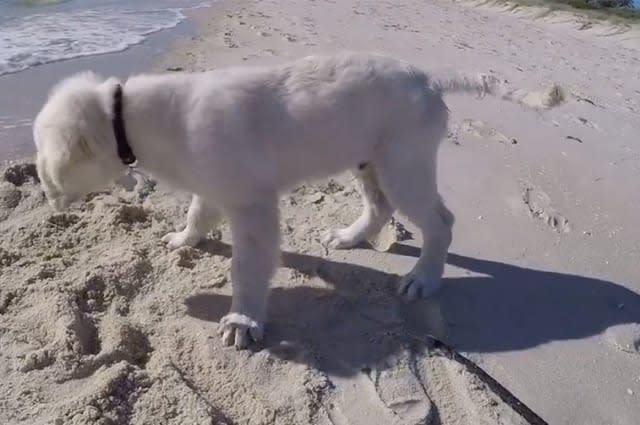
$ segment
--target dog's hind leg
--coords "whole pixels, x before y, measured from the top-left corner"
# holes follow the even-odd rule
[[[389,150],[388,155],[381,157],[381,164],[376,163],[382,189],[392,204],[421,230],[423,240],[421,254],[414,268],[399,281],[398,291],[410,301],[420,296],[427,297],[438,289],[440,285],[448,249],[452,240],[453,215],[445,206],[437,190],[436,179],[436,148],[432,146],[424,150],[424,155],[401,149]]]
[[[243,348],[247,346],[251,340],[258,341],[262,339],[270,280],[275,271],[280,253],[279,246],[280,235],[277,202],[277,197],[275,193],[269,200],[260,202],[251,206],[227,209],[230,221],[233,245],[232,250],[232,265],[231,276],[233,293],[230,311],[221,321],[220,331],[225,344]]]
[[[362,197],[363,207],[361,215],[348,227],[340,229],[333,229],[328,232],[323,239],[323,244],[329,247],[339,249],[344,249],[351,248],[371,237],[377,235],[385,224],[389,221],[393,213],[393,208],[389,203],[385,195],[380,188],[374,167],[369,163],[363,163],[354,173],[359,182],[359,191]]]
[[[207,204],[201,196],[193,195],[191,204],[188,211],[186,227],[180,232],[171,232],[165,235],[162,239],[170,249],[175,249],[184,246],[194,246],[202,240],[210,230],[218,224],[221,218],[219,210]]]

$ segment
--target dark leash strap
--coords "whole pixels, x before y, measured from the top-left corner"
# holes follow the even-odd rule
[[[125,129],[123,115],[123,90],[121,84],[117,84],[115,90],[113,97],[113,112],[112,125],[117,144],[117,152],[119,157],[124,164],[130,165],[136,162],[136,157],[134,154],[128,141]]]
[[[431,348],[438,351],[446,357],[455,361],[463,365],[468,371],[476,376],[490,388],[499,398],[513,409],[518,414],[531,425],[547,425],[549,424],[526,405],[507,389],[476,364],[459,353],[451,347],[442,341],[430,335],[428,337]]]

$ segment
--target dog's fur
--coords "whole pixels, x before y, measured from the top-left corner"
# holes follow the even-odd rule
[[[347,228],[329,231],[324,243],[333,248],[350,248],[378,232],[397,207],[423,232],[422,253],[414,269],[399,281],[399,291],[409,299],[430,294],[438,288],[452,234],[453,216],[441,199],[436,186],[436,159],[438,147],[447,130],[448,110],[441,95],[452,91],[496,94],[496,80],[485,76],[436,78],[406,63],[376,55],[347,53],[334,56],[312,56],[282,66],[229,68],[205,73],[133,76],[124,85],[124,120],[127,134],[140,167],[156,177],[193,194],[185,229],[163,237],[170,248],[197,244],[224,214],[229,218],[233,241],[232,281],[234,294],[231,309],[220,324],[225,342],[241,347],[261,338],[269,283],[276,266],[279,253],[277,193],[306,179],[323,177],[351,168],[359,179],[364,206],[360,217]],[[128,169],[118,158],[111,120],[116,79],[103,79],[89,72],[70,77],[56,86],[34,123],[38,173],[51,206],[59,210],[126,173]]]

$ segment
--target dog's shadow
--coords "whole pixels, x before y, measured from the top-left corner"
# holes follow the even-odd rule
[[[296,347],[312,347],[314,361],[319,361],[325,370],[339,374],[348,374],[380,363],[403,347],[411,346],[412,350],[425,349],[429,342],[428,335],[436,335],[460,351],[487,352],[521,350],[549,342],[589,337],[617,324],[640,322],[640,295],[615,283],[574,275],[542,271],[449,253],[447,263],[486,276],[444,279],[442,289],[432,298],[407,304],[392,296],[398,276],[358,265],[343,263],[307,255],[283,252],[283,266],[314,276],[330,285],[309,285],[294,287],[275,287],[271,289],[265,348],[284,358],[297,360]],[[186,300],[188,314],[199,319],[216,322],[227,312],[230,304],[230,296],[206,293],[194,295]],[[208,239],[199,248],[217,255],[231,256],[230,245]],[[420,249],[404,245],[396,245],[391,248],[392,253],[417,257]],[[310,356],[298,356],[303,360]]]

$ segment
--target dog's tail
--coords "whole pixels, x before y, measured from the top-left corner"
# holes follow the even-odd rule
[[[453,93],[476,93],[478,98],[482,98],[488,94],[512,102],[536,109],[548,109],[556,106],[562,103],[566,100],[566,95],[563,88],[554,84],[540,91],[535,91],[531,92],[523,89],[515,88],[510,88],[496,77],[492,75],[479,73],[474,75],[452,74],[442,77],[430,78],[429,88],[442,94]]]
[[[497,77],[487,74],[474,74],[476,75],[455,74],[451,74],[440,78],[436,77],[430,79],[430,88],[435,91],[445,94],[452,93],[475,93],[480,99],[488,94],[493,96],[500,97],[506,100],[513,101],[517,101],[500,81]]]

